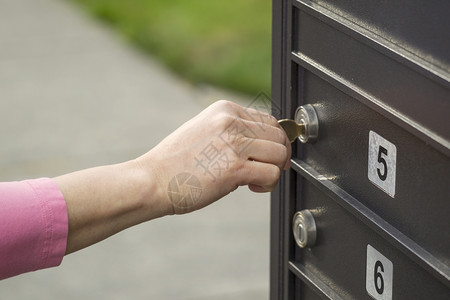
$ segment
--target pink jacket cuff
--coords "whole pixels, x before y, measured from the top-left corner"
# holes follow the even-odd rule
[[[66,248],[68,231],[68,218],[66,205],[63,195],[54,181],[48,178],[29,180],[18,182],[0,183],[0,279],[14,276],[23,273],[60,265],[64,256]]]

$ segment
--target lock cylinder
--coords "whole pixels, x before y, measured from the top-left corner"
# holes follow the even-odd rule
[[[319,123],[318,119],[317,114],[314,108],[311,104],[305,104],[305,105],[298,107],[295,113],[295,122],[298,124],[303,124],[304,128],[303,133],[299,135],[299,139],[302,143],[313,142],[317,140],[319,132]]]
[[[316,224],[312,213],[307,209],[305,209],[296,213],[293,218],[292,227],[294,238],[298,246],[302,248],[309,248],[314,246],[316,242],[317,233]]]

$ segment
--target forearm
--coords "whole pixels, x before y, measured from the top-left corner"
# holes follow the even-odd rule
[[[76,251],[98,242],[122,230],[132,226],[170,213],[170,209],[159,191],[159,187],[148,171],[141,168],[137,161],[132,161],[114,165],[98,167],[67,174],[54,179],[64,196],[67,206],[69,222],[69,229],[66,254]]]

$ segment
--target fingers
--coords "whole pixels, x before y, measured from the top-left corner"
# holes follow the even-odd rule
[[[233,129],[240,134],[245,137],[255,139],[260,139],[267,140],[286,145],[290,145],[285,132],[277,123],[274,125],[238,118],[232,121],[236,124],[231,124],[234,126],[229,126],[230,129]]]
[[[248,180],[247,184],[250,190],[254,192],[268,192],[273,190],[277,183],[282,169],[289,169],[290,165],[291,150],[291,144],[287,137],[285,132],[278,123],[276,118],[268,114],[249,108],[239,111],[239,117],[241,117],[243,122],[256,136],[243,153],[249,158],[245,169],[249,172],[245,175]],[[246,137],[251,139],[252,137]]]
[[[239,176],[240,185],[248,185],[251,190],[257,192],[270,191],[275,187],[282,169],[289,169],[291,152],[291,144],[288,139],[285,132],[278,123],[277,119],[271,115],[252,108],[244,108],[234,103],[226,101],[218,101],[212,108],[217,117],[219,112],[223,116],[227,116],[228,121],[222,124],[220,136],[223,141],[234,150],[244,164],[242,177]]]
[[[241,120],[244,129],[242,132],[243,136],[240,144],[247,146],[243,151],[243,155],[246,155],[248,159],[250,159],[268,163],[274,163],[282,169],[288,169],[290,164],[291,151],[291,145],[283,129],[276,124],[278,126],[273,126],[246,120]]]
[[[282,169],[285,167],[288,156],[288,149],[284,144],[276,143],[270,141],[264,140],[254,140],[248,147],[245,151],[248,158],[250,160],[273,164]]]
[[[255,192],[268,192],[272,191],[275,187],[277,183],[281,173],[281,171],[279,167],[275,165],[256,161],[247,161],[245,166],[241,170],[241,178],[243,178],[239,185],[248,185],[251,190]]]
[[[223,112],[227,112],[232,118],[231,124],[226,125],[227,127],[224,132],[226,137],[228,138],[227,142],[231,142],[236,152],[241,153],[242,147],[246,149],[244,155],[251,159],[270,163],[274,163],[282,169],[288,169],[290,165],[291,148],[291,144],[288,139],[285,132],[278,123],[277,119],[271,115],[252,108],[245,108],[232,102],[222,100],[215,103],[213,108],[218,111]],[[278,146],[269,147],[269,144],[262,142],[252,143],[259,140],[265,140],[274,142],[283,145],[286,149],[282,149]],[[284,163],[280,167],[280,160]],[[275,158],[274,162],[269,158]]]

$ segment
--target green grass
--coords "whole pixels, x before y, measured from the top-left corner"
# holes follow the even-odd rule
[[[71,0],[82,5],[96,16],[109,24],[128,39],[163,62],[171,68],[194,83],[204,83],[216,85],[248,93],[255,94],[260,91],[270,92],[271,29],[271,0],[230,0],[224,1],[200,0]]]

